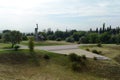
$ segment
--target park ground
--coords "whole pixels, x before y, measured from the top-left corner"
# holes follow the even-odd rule
[[[110,58],[112,60],[96,60],[89,58],[87,58],[86,63],[86,67],[80,67],[82,68],[81,71],[77,72],[72,70],[71,67],[72,62],[69,60],[69,56],[68,56],[64,54],[57,54],[55,53],[42,50],[35,50],[35,52],[34,52],[37,56],[39,60],[38,59],[40,65],[39,66],[35,65],[34,60],[31,59],[30,53],[28,49],[22,49],[17,51],[11,50],[9,50],[9,48],[10,44],[6,44],[0,43],[0,79],[3,80],[120,80],[120,75],[119,77],[120,71],[120,45],[112,44],[105,44],[101,47],[98,47],[95,45],[80,46],[80,48],[84,50],[89,49],[90,52],[92,52],[92,50],[102,51],[103,52],[99,55],[105,56]],[[49,59],[47,59],[43,56],[48,55],[49,57]]]

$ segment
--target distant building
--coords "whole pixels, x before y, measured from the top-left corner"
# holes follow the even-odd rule
[[[43,35],[38,33],[38,24],[36,24],[35,33],[35,41],[43,41],[45,39]]]

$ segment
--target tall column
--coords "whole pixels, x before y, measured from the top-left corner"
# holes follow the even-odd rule
[[[36,24],[35,33],[35,40],[38,41],[38,24]]]

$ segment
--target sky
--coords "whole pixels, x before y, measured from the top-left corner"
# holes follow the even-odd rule
[[[34,28],[36,27],[36,23],[39,24],[39,31],[50,28],[53,30],[58,30],[56,29],[63,30],[67,30],[65,29],[72,30],[70,29],[83,30],[88,30],[91,28],[95,29],[97,27],[102,27],[102,23],[106,23],[106,26],[112,25],[112,27],[115,27],[120,26],[120,1],[118,0],[0,0],[0,30],[8,29],[13,30],[19,30],[22,32],[34,32]]]

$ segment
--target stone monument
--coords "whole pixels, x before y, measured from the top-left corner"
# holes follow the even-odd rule
[[[38,36],[38,24],[36,24],[35,33],[35,41],[39,41]]]
[[[35,33],[35,41],[44,41],[44,39],[45,39],[43,35],[38,33],[38,24],[36,24]]]

